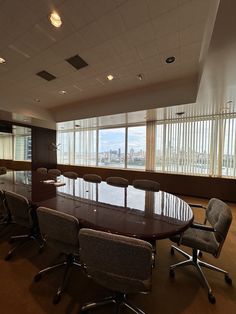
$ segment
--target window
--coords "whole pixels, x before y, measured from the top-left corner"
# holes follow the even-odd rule
[[[231,118],[231,119],[227,118],[224,122],[225,122],[223,127],[224,137],[223,136],[224,143],[223,147],[222,166],[222,176],[231,177],[236,177],[236,120],[235,118]]]
[[[65,164],[74,164],[74,133],[72,132],[58,132],[57,141],[58,148],[57,153],[58,163]]]
[[[99,145],[98,164],[99,166],[122,167],[122,169],[125,165],[125,128],[117,128],[113,129],[103,129],[99,130]]]
[[[136,127],[129,127],[128,130],[128,137],[127,156],[127,168],[145,169],[146,149],[146,126],[138,126]]]
[[[210,174],[211,170],[211,158],[210,160],[211,145],[212,120],[204,120],[202,121],[191,121],[172,123],[157,125],[156,134],[156,169],[165,172],[171,172],[191,174]]]
[[[75,164],[78,165],[92,165],[96,166],[96,130],[82,130],[84,131],[79,131],[75,132]]]
[[[13,153],[12,148],[13,148],[12,141],[12,134],[4,133],[0,133],[0,159],[13,159],[12,157]]]

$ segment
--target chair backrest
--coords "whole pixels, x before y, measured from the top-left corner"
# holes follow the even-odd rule
[[[219,249],[219,253],[224,242],[231,224],[232,220],[232,215],[230,207],[227,204],[220,200],[215,198],[211,198],[207,206],[206,212],[206,216],[207,220],[215,230],[214,234],[217,241],[220,244]]]
[[[73,216],[48,208],[44,207],[40,207],[37,209],[37,213],[39,224],[40,232],[44,235],[46,235],[47,242],[52,246],[58,249],[62,252],[69,254],[71,253],[78,252],[79,248],[78,239],[79,227],[79,223],[78,219]]]
[[[145,241],[137,239],[94,230],[85,228],[80,230],[79,236],[81,261],[86,265],[87,273],[92,276],[94,280],[109,289],[120,292],[138,292],[150,290],[151,280],[152,258],[152,248],[151,244]]]
[[[27,227],[32,227],[33,221],[32,222],[31,211],[31,206],[28,200],[23,196],[13,192],[7,191],[5,191],[5,204],[11,215],[13,220],[14,221],[18,224]]]
[[[6,213],[4,203],[4,195],[3,191],[0,190],[0,217],[5,217]]]
[[[8,173],[7,172],[7,168],[3,166],[1,166],[0,169],[0,175]]]
[[[48,170],[48,174],[50,174],[56,176],[60,176],[61,175],[61,171],[58,169],[50,169]]]
[[[83,177],[84,180],[88,182],[101,183],[102,179],[99,175],[95,174],[85,174]]]
[[[120,187],[128,187],[128,180],[124,178],[120,177],[108,177],[106,180],[107,184]]]
[[[134,180],[132,184],[134,187],[135,188],[148,191],[153,191],[158,192],[160,189],[160,184],[157,182],[152,180],[138,179],[136,180]]]
[[[43,174],[47,174],[47,168],[41,167],[39,168],[38,168],[35,170],[39,173]]]
[[[70,171],[66,172],[63,172],[63,176],[68,178],[76,180],[78,178],[78,174],[75,172]]]

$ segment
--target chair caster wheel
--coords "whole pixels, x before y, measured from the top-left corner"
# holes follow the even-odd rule
[[[35,275],[34,280],[36,282],[38,282],[42,277],[43,276],[39,273]]]
[[[5,261],[8,261],[12,258],[13,254],[12,253],[8,253],[5,258]]]
[[[174,248],[172,246],[170,251],[171,255],[174,255],[175,251],[174,253]]]
[[[174,278],[175,277],[175,273],[173,269],[170,269],[169,273],[170,275],[170,277]]]
[[[232,285],[232,280],[227,273],[225,276],[225,280],[227,284]]]
[[[215,304],[216,302],[216,300],[213,294],[212,293],[208,293],[208,297],[209,301],[211,304]]]
[[[61,299],[61,294],[56,294],[53,299],[53,304],[55,304],[55,305],[59,303]]]

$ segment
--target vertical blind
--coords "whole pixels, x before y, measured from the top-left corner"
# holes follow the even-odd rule
[[[115,157],[121,151],[121,158],[125,153],[125,162],[118,167],[129,168],[134,168],[161,172],[180,173],[184,174],[236,178],[236,117],[229,114],[199,118],[184,118],[172,120],[156,122],[147,122],[145,126],[137,126],[125,125],[124,129],[127,135],[123,137],[122,143],[118,141],[118,133],[115,138],[113,133],[116,129],[97,128],[81,130],[68,130],[58,131],[57,143],[61,144],[58,153],[58,162],[64,164],[90,165],[94,166],[98,165],[101,157],[101,145],[100,132],[107,130],[110,136],[103,139]],[[116,163],[103,162],[103,166],[112,167],[117,167]],[[135,149],[136,145],[140,145],[139,149]],[[106,156],[105,148],[102,155]],[[114,143],[118,143],[115,150]],[[123,152],[122,147],[125,147],[124,153]],[[138,159],[136,155],[139,154]]]

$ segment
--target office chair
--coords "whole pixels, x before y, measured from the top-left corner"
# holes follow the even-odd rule
[[[158,192],[160,189],[160,184],[158,182],[151,180],[139,179],[137,179],[133,181],[132,184],[134,188],[143,190],[147,191],[151,191]]]
[[[13,255],[14,251],[24,244],[30,240],[34,240],[38,244],[40,253],[43,250],[44,242],[41,236],[38,228],[37,217],[35,210],[33,210],[28,200],[23,196],[13,192],[5,191],[5,203],[7,210],[12,218],[13,222],[18,225],[23,226],[29,229],[29,233],[28,234],[13,236],[11,237],[9,242],[12,243],[19,240],[21,241],[13,247],[8,253],[5,258],[5,260],[9,260]]]
[[[36,173],[37,172],[41,174],[47,174],[47,168],[41,167],[40,167],[36,169]]]
[[[60,176],[61,175],[61,171],[58,169],[49,169],[48,172],[48,174],[55,176]]]
[[[78,238],[79,228],[79,224],[78,219],[70,215],[47,208],[43,207],[39,207],[37,210],[38,219],[41,233],[46,237],[46,243],[50,246],[62,252],[65,257],[64,261],[61,262],[52,266],[50,266],[40,271],[35,275],[34,279],[36,282],[40,280],[44,274],[57,269],[61,267],[65,267],[65,269],[61,285],[59,287],[53,299],[53,303],[56,304],[60,301],[63,292],[69,275],[69,272],[72,266],[76,266],[81,267],[78,261],[79,245]]]
[[[68,178],[76,180],[78,178],[78,174],[75,172],[70,171],[66,172],[63,172],[63,176]]]
[[[84,228],[80,230],[79,236],[80,248],[80,254],[81,260],[84,264],[87,275],[100,285],[113,291],[113,295],[102,300],[89,303],[84,305],[81,310],[83,312],[111,303],[115,303],[116,309],[116,313],[119,313],[121,306],[125,306],[126,307],[135,313],[141,314],[145,314],[143,311],[132,305],[128,301],[125,294],[133,293],[148,292],[151,287],[152,259],[152,247],[148,242],[141,240],[99,231]]]
[[[5,203],[5,197],[4,192],[0,190],[0,226],[6,226],[12,223],[11,215],[8,209],[6,208]],[[2,228],[1,229],[2,231]]]
[[[129,184],[127,179],[120,177],[108,177],[106,180],[107,184],[114,186],[121,187],[128,187],[128,183]]]
[[[99,175],[93,174],[85,174],[83,177],[84,180],[88,182],[97,183],[101,183],[102,179]]]
[[[7,172],[7,168],[3,166],[1,166],[0,169],[0,175],[6,174]]]
[[[203,224],[193,224],[188,230],[181,234],[171,238],[171,240],[179,245],[181,244],[186,246],[192,248],[192,255],[190,255],[178,248],[172,245],[171,250],[171,254],[174,254],[175,250],[188,259],[185,261],[170,266],[170,274],[173,278],[175,276],[174,270],[178,267],[192,265],[196,267],[208,291],[208,299],[213,305],[216,301],[211,288],[203,272],[201,267],[205,267],[212,270],[223,273],[225,276],[225,280],[228,284],[232,284],[232,280],[230,277],[228,272],[205,262],[199,259],[199,251],[203,251],[211,254],[217,258],[219,257],[232,220],[232,214],[229,206],[220,200],[215,198],[212,198],[207,205],[206,212],[205,222],[209,222],[210,226]]]

